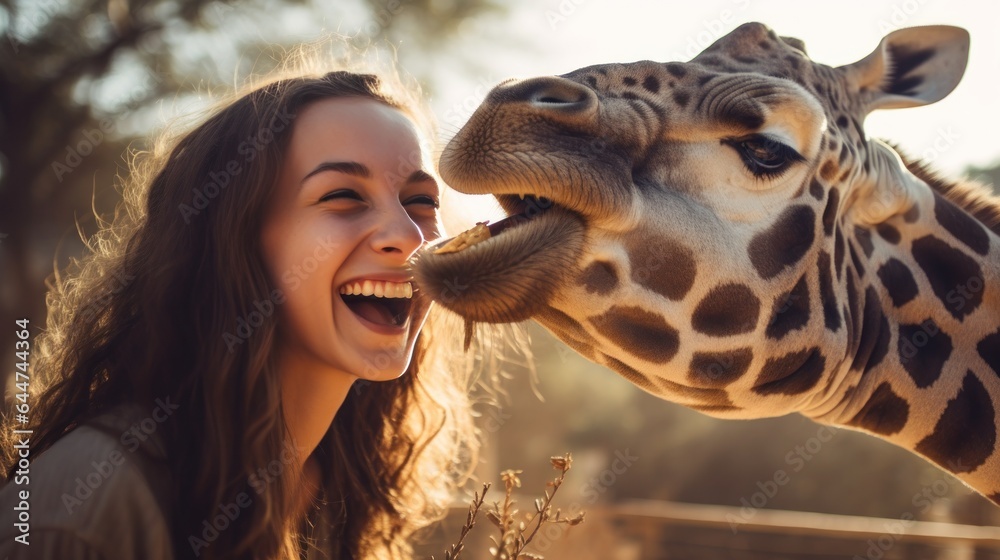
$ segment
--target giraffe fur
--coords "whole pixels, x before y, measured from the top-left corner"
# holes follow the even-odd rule
[[[868,57],[849,65],[834,67],[811,61],[801,40],[782,37],[763,24],[741,25],[688,62],[639,62],[590,66],[559,76],[507,81],[495,87],[441,155],[441,177],[460,192],[493,195],[518,224],[483,242],[453,255],[422,254],[415,263],[415,276],[423,292],[469,321],[506,322],[535,319],[584,357],[608,367],[648,392],[719,418],[748,419],[800,413],[817,421],[868,432],[925,457],[1000,504],[1000,201],[979,184],[945,181],[886,142],[868,137],[862,123],[873,110],[920,106],[941,100],[958,85],[968,60],[969,34],[948,25],[898,30],[888,35]]]

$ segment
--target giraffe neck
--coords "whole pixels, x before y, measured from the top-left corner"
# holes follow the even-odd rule
[[[954,474],[974,488],[1000,504],[1000,453],[997,449],[997,416],[1000,406],[1000,237],[923,180],[904,171],[907,193],[914,206],[872,227],[850,225],[835,235],[845,235],[845,271],[839,282],[848,300],[845,310],[849,332],[846,355],[826,396],[843,395],[805,413],[817,420],[867,431],[921,455]]]

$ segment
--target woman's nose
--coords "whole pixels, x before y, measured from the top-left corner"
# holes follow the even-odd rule
[[[421,230],[402,206],[383,211],[382,220],[377,232],[372,236],[373,250],[383,254],[398,254],[404,259],[411,257],[423,244],[425,240]]]

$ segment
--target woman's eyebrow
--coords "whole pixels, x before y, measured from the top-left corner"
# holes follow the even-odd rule
[[[433,176],[426,172],[418,169],[410,174],[410,176],[406,179],[406,183],[413,183],[427,181],[431,181],[436,182],[436,180]]]
[[[321,163],[304,177],[300,183],[301,184],[314,175],[326,171],[335,171],[362,178],[371,178],[371,172],[369,168],[361,163],[350,161],[344,162],[325,162]]]

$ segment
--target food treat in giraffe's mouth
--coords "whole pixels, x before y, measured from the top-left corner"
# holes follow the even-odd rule
[[[584,229],[582,216],[550,201],[529,196],[502,195],[497,198],[509,216],[492,224],[481,222],[472,228],[450,239],[422,251],[414,262],[414,279],[424,294],[470,321],[494,323],[519,321],[529,318],[545,304],[562,278],[573,269],[582,252]]]
[[[552,203],[543,197],[537,199],[532,196],[526,196],[519,205],[523,211],[512,214],[507,217],[492,224],[487,221],[479,222],[471,228],[437,246],[434,250],[434,254],[442,254],[459,252],[492,237],[496,236],[505,230],[520,224],[534,216],[543,212],[552,206]]]
[[[478,222],[474,227],[456,236],[434,250],[434,254],[452,253],[460,251],[491,237],[491,232],[486,222]]]

